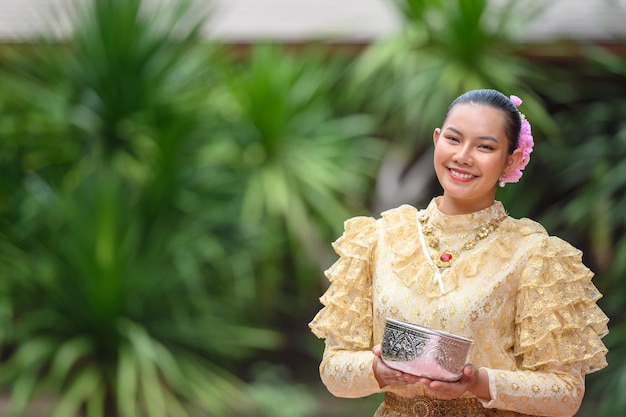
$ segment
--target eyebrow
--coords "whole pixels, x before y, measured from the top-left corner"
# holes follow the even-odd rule
[[[479,139],[492,141],[498,143],[498,141],[495,137],[487,135],[485,136],[480,136],[478,137]],[[455,128],[450,126],[448,126],[445,131],[450,130],[457,134],[457,135],[464,136],[462,132]]]

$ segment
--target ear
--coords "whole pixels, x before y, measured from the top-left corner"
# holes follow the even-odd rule
[[[521,163],[523,155],[522,150],[518,148],[518,149],[514,150],[512,154],[507,157],[507,160],[505,164],[504,170],[507,174]]]
[[[440,128],[436,128],[433,133],[433,139],[434,145],[436,145],[438,141],[439,137],[441,133],[441,129]]]

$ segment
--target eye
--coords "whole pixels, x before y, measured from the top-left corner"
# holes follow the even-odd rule
[[[480,149],[487,150],[491,151],[495,149],[492,145],[486,144],[482,144],[477,147]]]
[[[456,137],[454,136],[445,136],[446,139],[452,142],[457,142],[457,143],[461,141]]]

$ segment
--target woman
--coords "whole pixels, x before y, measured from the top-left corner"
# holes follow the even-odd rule
[[[531,220],[510,218],[501,203],[495,200],[496,185],[518,181],[532,151],[533,142],[528,122],[517,108],[522,101],[513,95],[510,99],[495,90],[474,90],[461,95],[450,106],[441,127],[434,130],[434,168],[444,193],[422,210],[406,205],[382,213],[382,218],[357,217],[346,221],[344,234],[333,245],[340,259],[325,273],[332,284],[320,300],[324,306],[310,324],[312,331],[327,342],[320,368],[322,380],[332,394],[341,397],[361,397],[384,391],[386,397],[374,417],[457,416],[574,416],[582,402],[585,375],[606,367],[606,349],[601,339],[607,332],[608,319],[595,303],[601,296],[591,281],[593,274],[583,265],[581,252],[559,238],[549,236],[541,225]],[[475,340],[460,381],[444,383],[387,368],[381,357],[380,341],[387,317],[437,329]]]

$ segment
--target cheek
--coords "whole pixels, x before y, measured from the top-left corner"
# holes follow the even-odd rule
[[[435,148],[433,155],[433,161],[434,171],[437,177],[439,177],[444,169],[444,165],[446,161],[446,158],[443,152],[439,149]]]
[[[444,168],[443,167],[444,165],[448,159],[447,157],[443,152],[439,151],[435,151],[433,157],[433,163],[435,172],[437,173],[441,172]]]
[[[507,166],[507,159],[498,158],[496,159],[491,161],[490,165],[489,163],[490,168],[489,170],[499,177],[505,170]]]
[[[446,145],[446,144],[439,141],[434,148],[433,155],[433,159],[437,161],[441,161],[446,159],[448,158],[450,153],[449,149]]]

